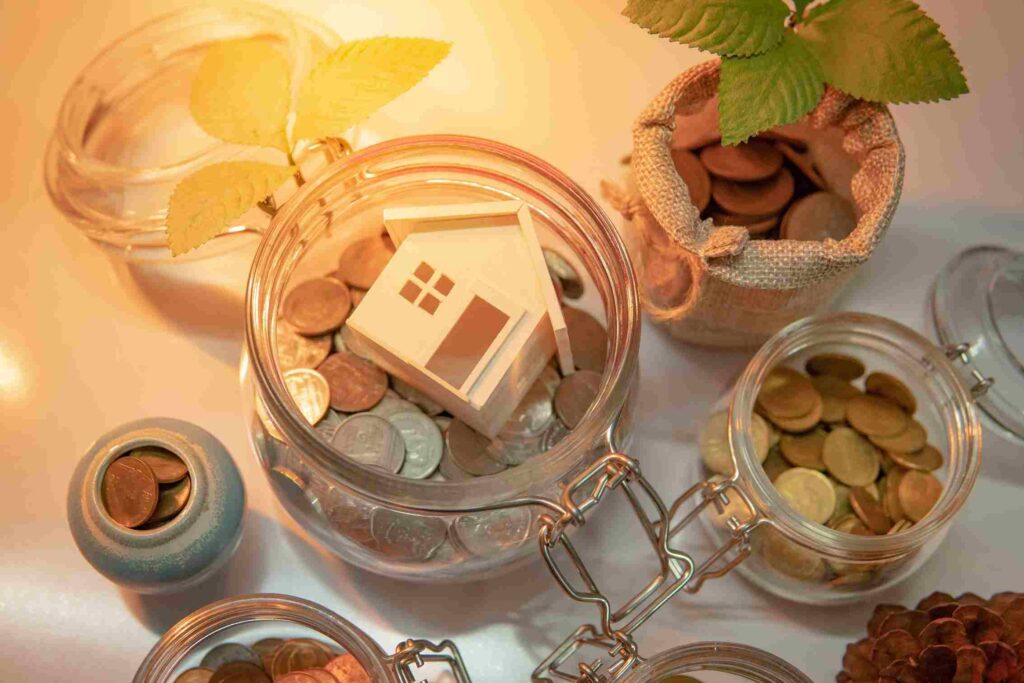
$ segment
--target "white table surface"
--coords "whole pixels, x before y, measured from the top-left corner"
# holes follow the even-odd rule
[[[539,562],[511,576],[447,588],[405,584],[356,570],[318,548],[278,507],[246,444],[237,378],[247,253],[240,253],[205,286],[189,285],[109,259],[50,207],[42,182],[42,154],[63,90],[95,50],[136,24],[184,1],[57,0],[47,3],[3,3],[0,7],[0,52],[6,95],[0,102],[3,221],[0,278],[0,530],[0,678],[4,681],[124,681],[166,627],[196,607],[225,596],[264,591],[293,593],[322,603],[357,622],[388,650],[405,635],[455,639],[477,681],[525,681],[534,664],[574,626],[597,615],[563,597]],[[281,4],[321,16],[347,38],[379,34],[424,35],[454,40],[454,53],[425,83],[373,119],[371,128],[384,136],[424,132],[459,132],[493,137],[536,153],[564,170],[595,194],[600,179],[618,174],[617,161],[629,148],[631,119],[674,73],[705,58],[698,53],[648,36],[618,15],[624,0],[289,0]],[[1024,6],[1020,2],[925,0],[962,57],[973,93],[955,102],[895,109],[908,160],[902,204],[879,251],[860,273],[836,307],[885,314],[932,335],[924,301],[936,270],[961,248],[977,243],[1024,244],[1020,186],[1024,175],[1024,146],[1019,129],[1024,81]],[[70,539],[63,505],[72,466],[98,434],[122,422],[154,414],[191,420],[215,433],[233,453],[244,477],[249,503],[246,538],[224,575],[192,592],[172,597],[139,597],[120,590],[89,568]],[[816,681],[833,680],[846,642],[861,637],[872,603],[828,610],[789,604],[730,575],[665,608],[640,634],[646,654],[694,640],[729,639],[767,649],[798,665]],[[1019,526],[1024,495],[1024,452],[986,429],[983,474],[940,551],[913,578],[876,599],[911,603],[932,590],[989,592],[1024,588],[1024,551]],[[666,495],[684,483],[681,462],[695,456],[693,435],[703,412],[749,355],[686,347],[645,325],[641,352],[644,375],[635,450]],[[634,546],[612,540],[627,528],[606,514],[607,523],[584,534],[602,554],[596,572],[620,589],[641,563]]]

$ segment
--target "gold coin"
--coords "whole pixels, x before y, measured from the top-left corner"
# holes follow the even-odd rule
[[[907,469],[923,471],[933,471],[942,467],[944,459],[942,455],[939,451],[929,444],[925,444],[922,448],[914,452],[908,453],[891,451],[887,451],[888,456],[897,464]]]
[[[775,529],[771,527],[760,527],[757,531],[755,537],[761,555],[768,565],[782,573],[792,577],[806,581],[815,582],[824,580],[827,574],[827,569],[825,563],[819,555],[796,544],[788,539]]]
[[[906,429],[909,417],[898,405],[886,399],[870,395],[862,395],[849,400],[846,407],[846,417],[851,426],[861,433],[866,435],[887,437],[894,436]]]
[[[839,483],[835,480],[830,478],[830,482],[832,485],[836,495],[836,505],[831,518],[829,519],[828,526],[832,526],[835,521],[853,513],[849,498],[849,487]]]
[[[758,392],[757,403],[772,418],[796,418],[807,415],[813,408],[816,400],[820,403],[820,397],[808,378],[797,371],[786,367],[778,367],[769,372]]]
[[[889,452],[912,453],[920,450],[925,447],[927,440],[927,433],[924,427],[912,418],[908,418],[906,428],[895,435],[887,437],[869,435],[869,440],[879,448]]]
[[[897,404],[911,414],[916,411],[917,403],[913,394],[905,384],[890,374],[879,372],[872,372],[865,380],[865,388],[867,393],[877,395],[887,399]]]
[[[899,501],[899,485],[903,475],[903,470],[895,468],[886,475],[886,483],[882,499],[882,506],[885,513],[890,519],[898,522],[906,518]]]
[[[912,522],[906,519],[902,519],[897,522],[893,526],[887,533],[887,535],[892,535],[900,533],[909,529],[913,526]]]
[[[863,487],[855,487],[850,490],[850,501],[852,509],[858,518],[875,534],[884,534],[891,528],[892,524],[876,497]]]
[[[777,490],[796,512],[817,523],[823,524],[831,518],[836,506],[836,494],[828,478],[815,470],[799,467],[795,467],[781,474],[774,483]]]
[[[815,376],[811,378],[812,383],[821,396],[823,401],[822,420],[829,423],[839,423],[846,420],[846,404],[849,399],[862,394],[859,390],[847,381],[832,375],[825,374]]]
[[[797,467],[803,467],[820,471],[825,471],[825,466],[821,456],[826,435],[825,430],[818,429],[801,435],[784,434],[780,440],[780,449],[782,454],[788,462]]]
[[[869,485],[877,479],[879,468],[879,454],[873,445],[854,430],[846,427],[837,427],[826,436],[823,448],[823,459],[829,473],[842,483],[852,487]]]
[[[873,535],[870,530],[860,520],[856,515],[852,512],[837,519],[829,524],[830,528],[845,533],[868,536]]]
[[[782,457],[778,448],[772,448],[769,452],[768,456],[762,464],[764,470],[769,479],[773,482],[784,472],[792,468]]]
[[[359,240],[348,246],[340,256],[338,274],[341,280],[354,287],[365,290],[369,290],[392,257],[395,251],[390,239],[385,235],[375,235],[375,236]]]
[[[800,433],[808,431],[819,423],[821,419],[823,404],[821,397],[816,393],[813,399],[814,403],[810,412],[803,416],[795,418],[783,418],[770,415],[766,415],[781,429],[790,433]]]
[[[863,375],[865,371],[865,365],[856,358],[841,353],[822,353],[809,358],[804,367],[811,376],[823,375],[832,376],[847,381],[851,381]]]
[[[909,470],[904,475],[899,485],[899,503],[907,518],[914,522],[918,522],[928,514],[941,495],[943,486],[931,473]]]

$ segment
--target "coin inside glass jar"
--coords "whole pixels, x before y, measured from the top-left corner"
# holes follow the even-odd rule
[[[271,637],[260,640],[250,646],[234,642],[223,643],[210,649],[202,658],[199,666],[182,671],[174,679],[174,683],[371,683],[371,677],[352,654],[338,651],[337,647],[312,638],[294,638],[288,639]]]

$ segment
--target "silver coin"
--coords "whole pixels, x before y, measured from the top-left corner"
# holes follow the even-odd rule
[[[347,457],[363,465],[377,467],[391,473],[396,473],[401,469],[405,454],[405,448],[402,436],[394,426],[384,418],[366,413],[360,413],[346,418],[336,429],[331,442],[334,447]]]
[[[428,417],[420,412],[396,413],[386,419],[400,432],[405,445],[405,460],[398,474],[409,479],[425,479],[437,469],[442,456],[444,445],[441,433],[436,424]]]
[[[403,398],[417,405],[425,413],[430,416],[434,416],[439,414],[444,411],[443,407],[420,390],[397,377],[392,376],[392,385],[395,391]]]
[[[584,285],[582,279],[577,271],[566,258],[552,249],[543,248],[543,255],[548,269],[551,276],[559,280],[566,297],[570,299],[578,299],[584,294]]]
[[[334,434],[337,428],[348,415],[329,408],[324,417],[314,428],[329,442],[333,439]]]
[[[400,559],[424,561],[428,560],[433,554],[446,540],[448,526],[445,520],[437,517],[407,514],[384,508],[377,508],[371,515],[371,528],[373,537],[380,551],[387,555]]]
[[[528,509],[521,507],[462,515],[452,523],[452,537],[462,548],[474,555],[487,556],[522,546],[531,536],[532,515]]]
[[[339,340],[347,351],[367,360],[374,361],[373,355],[368,345],[363,339],[359,337],[346,325],[343,325],[338,332]]]
[[[554,392],[550,391],[546,382],[542,379],[538,379],[531,387],[515,409],[498,435],[499,440],[506,442],[537,437],[544,432],[554,419],[554,406],[553,402]]]
[[[392,415],[400,413],[413,412],[421,412],[418,406],[402,398],[392,390],[389,389],[379,403],[368,411],[370,414],[377,415],[386,419]]]
[[[460,420],[456,419],[451,424],[445,436],[445,440],[453,462],[461,471],[477,476],[484,476],[498,473],[506,469],[506,465],[492,458],[487,451],[490,444],[490,440],[473,430]],[[449,475],[443,470],[441,474]]]
[[[554,406],[559,418],[567,428],[573,429],[579,424],[593,403],[598,393],[602,379],[599,373],[586,370],[579,370],[563,380],[555,394]]]
[[[329,355],[331,348],[331,335],[327,334],[318,336],[308,337],[301,335],[286,320],[278,319],[275,328],[275,354],[278,365],[283,372],[297,368],[315,368]]]
[[[251,649],[238,643],[228,642],[216,646],[207,652],[200,662],[200,667],[215,670],[227,664],[234,662],[247,662],[259,666],[263,666],[259,656]]]
[[[316,425],[325,415],[329,406],[330,396],[330,388],[325,377],[315,370],[308,368],[296,368],[285,373],[283,378],[290,395],[301,413],[310,425]]]
[[[531,458],[544,452],[544,436],[546,431],[535,436],[511,440],[495,439],[489,445],[486,452],[491,458],[511,467],[522,465]],[[552,419],[552,424],[558,421]]]

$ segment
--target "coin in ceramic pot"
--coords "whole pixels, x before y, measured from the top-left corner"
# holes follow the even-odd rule
[[[599,373],[584,370],[580,370],[566,377],[559,385],[554,396],[554,407],[559,418],[567,428],[574,429],[581,421],[594,402],[600,388],[602,377]]]
[[[783,163],[783,155],[769,143],[759,140],[755,140],[735,145],[709,145],[700,151],[700,161],[708,171],[718,177],[741,182],[761,181],[776,175],[781,170]]]
[[[283,379],[289,393],[302,415],[310,425],[316,425],[326,414],[330,405],[330,388],[327,381],[322,374],[315,370],[307,368],[296,368],[285,373]]]
[[[717,178],[712,181],[712,195],[715,201],[724,211],[734,214],[750,216],[761,216],[777,214],[787,205],[794,193],[794,179],[788,170],[782,169],[778,174],[771,178],[757,182],[743,183]]]
[[[828,478],[819,472],[801,467],[795,467],[781,474],[774,483],[776,488],[794,510],[806,518],[822,525],[831,518],[836,506],[836,496],[835,491]]]
[[[938,450],[929,444],[925,444],[922,448],[916,451],[908,453],[892,451],[887,452],[888,456],[897,464],[902,467],[909,469],[923,471],[933,471],[942,467],[943,463],[943,456]]]
[[[710,215],[715,226],[738,226],[745,227],[750,235],[760,235],[768,232],[775,228],[779,223],[779,216],[776,214],[770,214],[766,216],[746,216],[718,211],[712,211]]]
[[[194,668],[184,671],[175,678],[174,683],[209,683],[214,674],[213,670],[205,668]]]
[[[217,669],[211,678],[209,683],[271,683],[271,679],[261,667],[250,662],[238,661],[225,664]]]
[[[315,278],[296,285],[286,296],[282,309],[282,315],[295,330],[301,334],[315,336],[324,335],[340,327],[347,317],[351,309],[351,303],[347,286],[332,278]]]
[[[403,477],[413,479],[426,479],[438,468],[443,452],[443,440],[441,432],[432,420],[421,412],[406,412],[393,414],[386,419],[400,433],[405,447],[405,457],[398,474]]]
[[[804,241],[821,241],[826,239],[843,240],[856,228],[856,216],[852,206],[844,199],[830,192],[817,192],[806,196],[791,205],[786,214],[780,235],[781,239]]]
[[[453,462],[462,471],[477,476],[484,476],[498,473],[506,469],[506,465],[487,455],[491,441],[468,426],[460,420],[456,419],[451,424],[445,436],[447,445]]]
[[[826,437],[823,446],[823,460],[829,473],[843,484],[852,487],[871,485],[877,478],[880,466],[878,452],[872,444],[854,430],[846,427],[836,427]]]
[[[289,639],[278,648],[273,658],[270,673],[275,680],[291,672],[314,668],[322,668],[334,657],[334,653],[327,646],[320,642],[309,638]]]
[[[906,410],[910,415],[916,411],[917,404],[916,399],[903,382],[888,373],[878,372],[872,372],[865,380],[865,390],[869,393],[885,398]]]
[[[457,544],[471,554],[481,556],[488,556],[520,547],[531,538],[531,526],[532,518],[529,509],[522,507],[463,515],[456,518],[452,526],[452,537]]]
[[[378,403],[387,391],[388,381],[387,375],[375,365],[351,352],[332,353],[317,369],[327,381],[330,389],[330,406],[341,412],[354,413],[368,410]]]
[[[822,428],[807,433],[798,435],[784,434],[780,440],[780,449],[784,458],[795,467],[802,467],[822,471],[826,470],[822,455],[824,443],[827,434]]]
[[[695,155],[685,149],[672,149],[671,154],[676,171],[686,186],[690,196],[690,201],[699,211],[703,211],[708,205],[711,195],[711,181],[707,171]]]
[[[325,668],[337,679],[338,683],[371,683],[370,677],[352,654],[346,653],[335,658],[328,663]]]
[[[578,369],[602,373],[605,365],[607,350],[607,333],[603,325],[595,318],[589,314],[579,309],[563,305],[562,311],[564,316],[574,362]]]
[[[338,276],[345,282],[354,287],[365,290],[369,290],[392,257],[395,251],[390,239],[383,235],[378,235],[359,240],[348,246],[343,252],[339,260]]]
[[[941,495],[942,491],[942,484],[930,473],[913,470],[908,470],[903,476],[899,484],[898,494],[900,505],[907,518],[914,522],[918,522],[928,514]]]
[[[405,459],[405,447],[402,435],[389,421],[381,417],[365,413],[360,413],[346,418],[336,429],[330,444],[349,458],[361,464],[378,468],[393,474],[399,472]]]
[[[871,442],[878,447],[888,452],[911,453],[922,450],[927,445],[927,432],[921,424],[909,417],[906,421],[906,429],[892,436],[886,436],[868,435]]]
[[[865,365],[859,360],[849,355],[837,353],[822,353],[811,357],[805,362],[805,369],[811,376],[831,376],[848,382],[857,379],[865,373]]]
[[[307,336],[300,334],[285,320],[279,318],[275,327],[275,350],[277,362],[282,371],[286,371],[296,368],[315,368],[331,353],[332,339],[330,333],[316,336]]]
[[[575,267],[570,263],[568,259],[553,249],[543,247],[542,251],[549,273],[560,288],[564,297],[575,300],[581,298],[584,292],[584,286],[583,281]]]
[[[184,462],[175,454],[163,448],[152,446],[146,446],[133,449],[128,455],[139,459],[147,464],[159,484],[167,484],[178,482],[188,474],[188,469]]]
[[[447,538],[447,523],[443,518],[410,514],[383,508],[376,508],[371,515],[371,531],[380,551],[387,555],[400,559],[422,561],[428,560]]]
[[[261,661],[258,655],[250,648],[236,642],[225,642],[210,649],[201,660],[199,667],[217,670],[227,664],[241,662],[261,667]]]
[[[879,535],[887,533],[891,527],[892,523],[879,502],[868,490],[862,487],[855,487],[850,489],[849,495],[851,507],[858,518],[875,534]]]
[[[106,510],[114,521],[124,527],[133,528],[140,526],[148,520],[156,508],[159,496],[158,482],[149,466],[141,460],[130,456],[122,456],[110,463],[105,471],[101,484],[102,499]]]
[[[866,394],[849,399],[846,408],[847,420],[853,428],[865,435],[880,437],[891,437],[905,430],[910,418],[898,405],[886,399]]]
[[[148,526],[161,523],[175,517],[185,506],[190,498],[191,490],[191,477],[187,476],[181,480],[172,484],[161,487],[156,508],[145,524]]]

